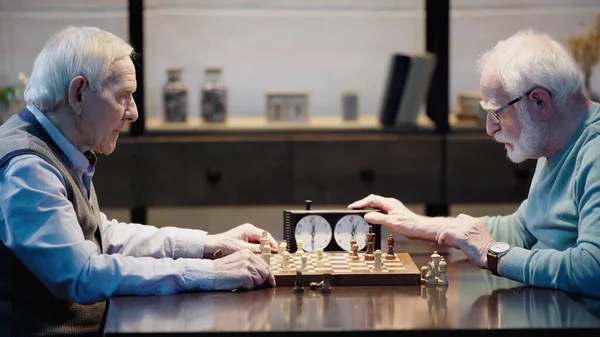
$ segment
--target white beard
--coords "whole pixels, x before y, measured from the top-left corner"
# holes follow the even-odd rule
[[[534,159],[539,157],[541,152],[542,141],[545,135],[546,128],[545,125],[536,124],[533,120],[530,113],[517,104],[516,110],[519,121],[521,125],[521,130],[520,134],[516,139],[507,135],[501,131],[495,135],[495,140],[502,143],[509,143],[514,147],[510,150],[507,146],[507,156],[513,163],[520,163],[528,159]]]

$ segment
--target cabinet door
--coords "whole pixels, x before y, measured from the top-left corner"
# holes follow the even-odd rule
[[[289,203],[291,194],[291,169],[289,147],[286,143],[266,142],[171,142],[155,142],[144,144],[147,149],[139,159],[138,176],[140,187],[137,193],[139,204],[150,206],[178,206],[282,204]]]
[[[295,203],[301,203],[306,199],[311,199],[316,204],[346,204],[372,193],[397,198],[406,203],[436,202],[440,201],[441,153],[440,137],[433,135],[416,136],[406,135],[390,140],[367,140],[328,142],[322,141],[312,141],[298,142],[294,144],[294,151],[293,199]]]
[[[115,151],[108,156],[98,154],[93,181],[99,204],[101,209],[108,207],[121,208],[128,208],[134,205],[135,199],[135,173],[131,158],[135,157],[137,152],[137,148],[135,143],[122,140],[117,145]]]
[[[507,157],[504,145],[496,142],[490,137],[486,135],[457,135],[448,136],[448,187],[449,203],[478,203],[493,202],[498,203],[507,202],[511,203],[523,201],[527,196],[528,191],[535,168],[536,160],[529,160],[520,164],[512,163]]]

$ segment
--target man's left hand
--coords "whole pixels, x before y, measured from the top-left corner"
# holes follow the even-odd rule
[[[224,255],[228,255],[239,250],[247,249],[255,253],[261,253],[260,248],[260,239],[262,236],[263,230],[249,223],[245,223],[225,232],[206,236],[204,251],[204,258],[212,258],[214,253],[220,249]],[[272,248],[277,248],[277,241],[268,232],[269,244]]]
[[[460,214],[448,224],[441,227],[438,231],[436,237],[437,243],[458,248],[472,261],[480,268],[487,268],[487,250],[490,245],[496,242],[487,229],[484,222],[480,220],[464,214]]]

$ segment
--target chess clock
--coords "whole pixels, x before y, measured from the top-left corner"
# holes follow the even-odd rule
[[[370,225],[372,231],[375,235],[374,249],[381,249],[381,226],[368,223],[364,218],[364,214],[378,211],[373,209],[331,209],[315,210],[311,209],[311,201],[307,200],[305,210],[283,210],[283,225],[284,239],[288,244],[288,250],[292,252],[296,251],[298,239],[303,241],[303,251],[315,252],[319,249],[326,251],[351,251],[351,241],[355,239],[360,251],[366,250],[367,235]]]

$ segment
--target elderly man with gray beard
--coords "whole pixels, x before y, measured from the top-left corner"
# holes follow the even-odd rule
[[[552,288],[600,299],[600,169],[600,104],[591,101],[584,95],[581,76],[576,64],[563,45],[547,35],[528,30],[519,32],[500,42],[479,59],[480,83],[483,98],[481,105],[487,112],[487,133],[505,146],[509,160],[517,163],[530,159],[537,159],[537,165],[528,196],[514,213],[506,216],[488,216],[477,218],[462,214],[455,217],[429,217],[417,215],[396,199],[373,195],[349,204],[349,208],[375,207],[383,212],[366,214],[365,218],[372,223],[387,226],[393,231],[409,238],[427,240],[458,248],[480,268],[487,268],[493,274],[537,287]]]
[[[115,149],[119,131],[127,121],[135,122],[139,114],[132,95],[137,86],[132,47],[114,34],[92,27],[67,27],[50,38],[36,59],[25,93],[26,107],[0,127],[0,284],[0,336],[102,335],[102,323],[106,310],[107,298],[118,295],[161,295],[192,291],[252,289],[266,285],[275,286],[275,279],[266,263],[258,254],[263,230],[250,224],[243,224],[222,233],[209,234],[205,231],[167,226],[159,228],[142,224],[128,224],[109,219],[100,211],[92,181],[98,152],[109,156]],[[275,249],[278,243],[267,232],[270,246]],[[223,252],[223,258],[213,259],[214,253]]]

